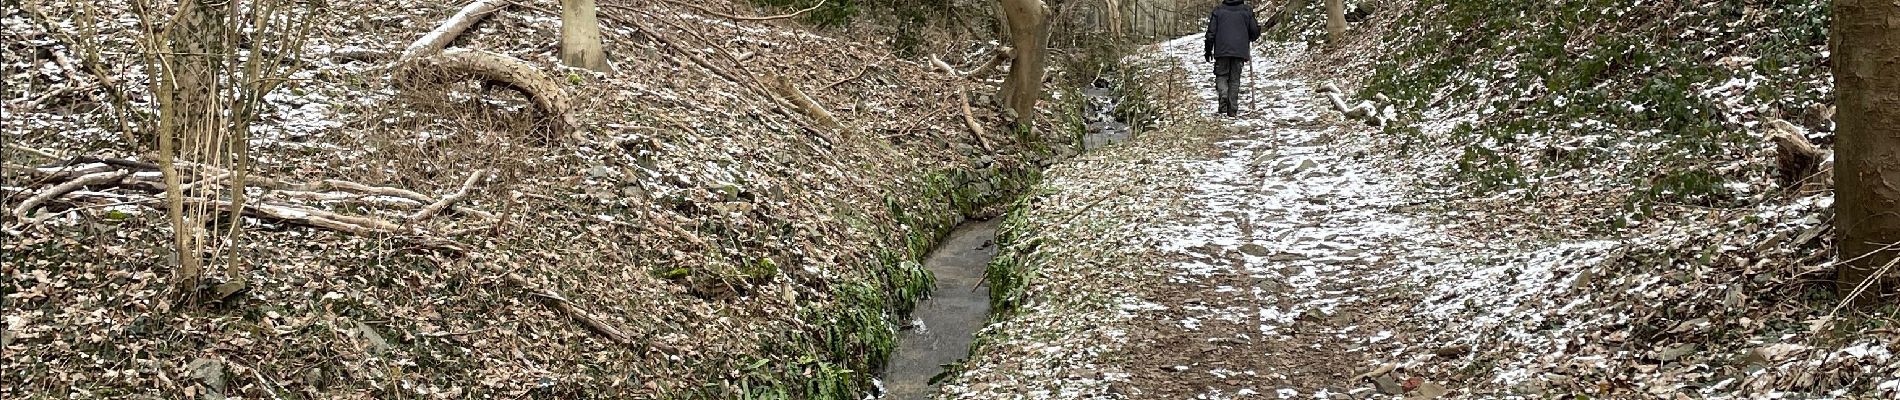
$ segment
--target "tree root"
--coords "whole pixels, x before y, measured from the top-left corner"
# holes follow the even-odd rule
[[[506,55],[478,50],[454,49],[437,55],[405,61],[395,71],[394,78],[399,86],[409,88],[429,87],[454,82],[473,80],[498,83],[505,87],[522,93],[528,97],[542,113],[555,123],[557,132],[572,132],[576,124],[569,113],[570,103],[569,96],[558,82],[548,77],[532,64]]]

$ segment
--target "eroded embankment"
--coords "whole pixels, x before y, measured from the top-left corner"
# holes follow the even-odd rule
[[[306,69],[264,100],[266,112],[252,136],[253,173],[287,184],[250,188],[248,201],[401,221],[422,205],[315,183],[338,180],[440,196],[456,193],[473,171],[490,170],[451,211],[414,224],[412,233],[356,235],[271,219],[244,219],[240,274],[249,289],[216,298],[212,305],[163,312],[173,257],[163,212],[132,200],[155,195],[133,187],[96,187],[83,199],[55,202],[43,224],[7,220],[4,359],[2,397],[185,396],[364,398],[420,397],[859,398],[895,343],[893,316],[912,307],[931,283],[918,261],[956,222],[1029,186],[1058,141],[996,128],[980,139],[969,132],[954,93],[965,83],[866,46],[794,27],[733,21],[663,4],[608,7],[601,18],[617,70],[605,74],[553,67],[557,3],[538,0],[496,12],[457,43],[528,60],[574,96],[575,138],[546,134],[519,97],[473,85],[393,91],[380,63],[356,56],[396,50],[457,10],[446,3],[394,10],[370,3],[340,3],[315,26]],[[84,86],[18,112],[25,100],[9,99],[5,142],[57,154],[52,160],[9,147],[4,181],[11,204],[46,174],[21,164],[61,169],[73,155],[142,160],[144,145],[125,142],[104,102],[114,89],[142,97],[147,75],[138,68],[135,20],[74,21],[89,15],[135,15],[129,2],[43,3],[39,15],[7,8],[5,74],[8,88],[47,88],[85,71],[43,69],[47,52],[75,61],[88,58],[72,40],[96,37],[115,87]],[[725,77],[781,76],[831,111],[842,126],[833,129],[773,99],[754,83]],[[744,54],[773,62],[700,65],[690,54]],[[979,104],[976,120],[1000,127],[999,118]],[[80,35],[75,26],[101,29],[99,35]],[[221,267],[212,282],[234,281]]]

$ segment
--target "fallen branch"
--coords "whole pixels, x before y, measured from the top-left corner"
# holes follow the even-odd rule
[[[1376,126],[1384,124],[1382,119],[1378,117],[1375,111],[1376,105],[1370,101],[1363,101],[1359,104],[1355,106],[1348,106],[1341,93],[1335,91],[1326,93],[1326,95],[1336,110],[1342,113],[1346,118],[1364,120],[1368,123]]]
[[[410,233],[411,230],[385,220],[367,217],[347,215],[311,208],[264,204],[252,204],[246,206],[244,210],[247,214],[365,236],[372,236],[376,234],[391,234]],[[208,204],[228,212],[233,208],[231,202],[218,200],[188,199],[187,204]]]
[[[43,204],[71,192],[76,191],[86,186],[113,183],[119,181],[131,172],[123,170],[87,174],[48,189],[22,202],[13,212],[16,218],[23,221],[28,219],[28,215]]]
[[[28,153],[37,156],[48,159],[59,160],[64,160],[66,158],[47,151],[14,143],[7,143],[4,147]]]
[[[984,137],[985,131],[974,116],[970,103],[967,89],[959,86],[959,104],[963,113],[965,123],[969,128],[979,146],[988,152],[994,152]]]
[[[474,186],[483,178],[487,176],[487,170],[481,170],[473,173],[468,177],[458,191],[434,203],[429,205],[416,213],[407,218],[412,223],[421,222],[433,216],[457,202],[469,196]]]
[[[829,84],[824,87],[827,90],[834,88],[842,84],[862,78],[870,72],[876,65],[867,65],[861,68],[858,72],[848,77]]]
[[[463,32],[492,13],[510,4],[508,0],[475,0],[464,7],[457,13],[430,32],[408,46],[397,60],[397,62],[404,62],[414,59],[433,55],[440,52]]]
[[[611,341],[621,344],[632,344],[630,337],[620,330],[597,317],[575,306],[567,299],[556,292],[538,288],[521,276],[514,273],[509,273],[504,276],[507,281],[534,296],[542,299],[551,306],[586,325],[593,330],[606,336]]]
[[[319,182],[321,188],[331,188],[367,194],[404,198],[416,201],[423,204],[435,203],[435,199],[422,193],[400,188],[372,186],[354,182],[334,179],[330,179]]]
[[[334,189],[348,191],[368,195],[386,196],[410,200],[416,203],[408,206],[435,204],[438,200],[433,197],[411,190],[399,188],[380,186],[372,186],[355,182],[333,179],[321,181],[318,189]],[[484,211],[461,206],[454,206],[450,208],[458,213],[472,215],[479,218],[491,220],[495,218],[494,214]]]
[[[810,117],[825,126],[837,130],[841,125],[835,116],[801,91],[792,83],[779,74],[768,73],[772,88],[784,97],[792,102]]]
[[[1012,57],[1013,49],[1006,47],[1002,47],[993,51],[993,55],[990,60],[979,66],[969,71],[960,71],[941,59],[934,55],[929,56],[929,60],[932,65],[946,73],[955,77],[973,79],[982,76],[1002,63]]]
[[[472,80],[500,83],[504,87],[523,93],[547,116],[558,124],[557,131],[570,132],[576,125],[569,112],[569,96],[558,82],[548,77],[532,64],[512,57],[487,51],[455,49],[433,56],[406,61],[395,72],[394,77],[399,86],[414,88],[440,85],[445,83]]]

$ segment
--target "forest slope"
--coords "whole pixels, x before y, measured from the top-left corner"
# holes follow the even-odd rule
[[[602,1],[600,14],[613,73],[559,67],[557,1],[509,3],[450,45],[525,59],[571,95],[577,128],[571,137],[544,130],[525,97],[474,82],[430,90],[395,90],[384,68],[387,58],[458,10],[460,4],[433,2],[394,7],[377,2],[331,2],[322,10],[293,79],[267,97],[249,144],[255,173],[285,185],[251,188],[252,202],[400,222],[423,204],[408,199],[341,189],[336,180],[442,196],[472,188],[451,212],[405,226],[412,234],[348,234],[275,218],[245,218],[239,251],[246,291],[214,294],[204,308],[165,307],[175,259],[164,214],[149,191],[107,185],[78,192],[23,219],[7,218],[3,285],[6,325],[0,395],[8,398],[179,397],[318,398],[733,397],[856,398],[891,347],[894,315],[910,307],[931,283],[915,260],[954,223],[1031,181],[1048,148],[1037,134],[971,134],[959,103],[959,85],[971,90],[977,122],[997,124],[986,102],[992,89],[934,72],[928,65],[887,56],[883,46],[836,38],[789,21],[734,21],[707,12],[774,14],[786,11],[740,4]],[[9,208],[46,187],[39,180],[65,169],[97,167],[97,158],[149,163],[151,146],[115,122],[122,94],[136,110],[150,107],[136,12],[128,1],[31,3],[5,9],[5,194]],[[762,85],[781,77],[833,113],[840,127],[813,120]],[[232,281],[221,271],[210,282]]]

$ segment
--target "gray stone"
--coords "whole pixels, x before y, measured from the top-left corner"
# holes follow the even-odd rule
[[[1399,395],[1404,393],[1403,388],[1391,374],[1382,374],[1372,378],[1375,387],[1380,393],[1390,395]]]
[[[1739,288],[1730,288],[1726,294],[1723,303],[1725,307],[1732,310],[1740,308],[1745,302],[1745,298],[1742,292]]]
[[[386,339],[367,324],[360,321],[355,321],[357,329],[362,337],[371,344],[371,350],[378,354],[388,351],[392,346]]]
[[[187,369],[190,373],[192,378],[200,380],[215,393],[220,393],[224,391],[226,387],[226,383],[222,361],[220,360],[208,358],[198,358],[188,364]]]
[[[1670,362],[1675,361],[1685,356],[1693,354],[1697,349],[1697,344],[1681,344],[1661,350],[1658,355],[1659,361]]]
[[[614,170],[605,166],[597,166],[587,169],[586,174],[592,178],[611,178],[618,175],[617,171]]]
[[[1261,257],[1267,256],[1271,252],[1265,246],[1250,243],[1240,246],[1239,251],[1250,256]]]
[[[1437,383],[1429,382],[1425,382],[1416,389],[1417,394],[1410,399],[1433,399],[1442,397],[1449,393],[1448,389]]]

